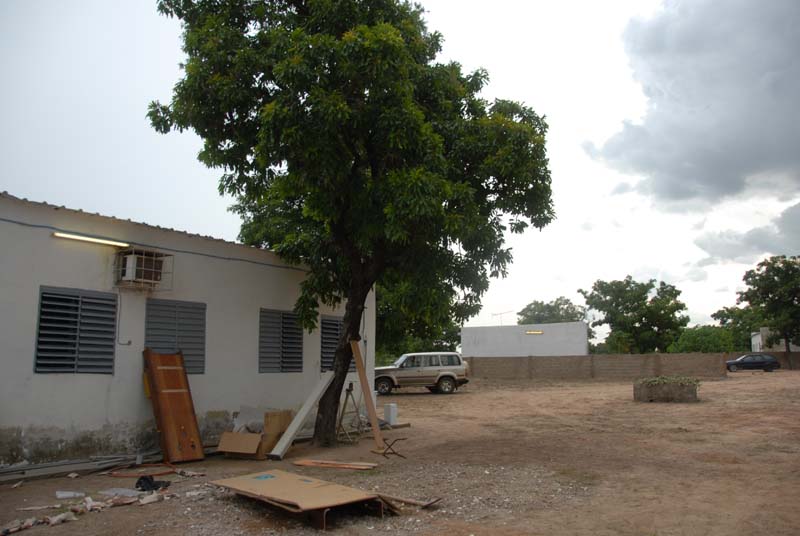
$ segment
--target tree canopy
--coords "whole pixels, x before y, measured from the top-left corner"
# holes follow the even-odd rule
[[[518,324],[528,324],[570,322],[586,321],[586,308],[575,304],[566,297],[562,296],[550,302],[546,302],[534,300],[524,307],[521,311],[517,312],[518,320]]]
[[[605,351],[613,353],[646,353],[656,351],[666,351],[670,344],[679,338],[681,329],[689,323],[689,317],[680,313],[686,310],[686,305],[678,299],[681,293],[675,286],[660,281],[656,287],[656,280],[652,279],[646,282],[637,282],[629,275],[623,280],[606,281],[598,280],[593,284],[591,291],[578,290],[584,297],[588,307],[602,315],[591,324],[597,326],[607,324],[611,330],[606,343]]]
[[[761,312],[765,321],[765,326],[782,338],[785,345],[785,351],[789,353],[791,343],[800,344],[800,257],[774,256],[759,263],[755,269],[748,270],[742,279],[748,287],[738,293],[738,303],[747,303]]]
[[[717,320],[721,326],[731,333],[733,347],[732,351],[749,351],[751,348],[751,334],[757,331],[766,324],[761,310],[750,306],[746,306],[740,307],[732,306],[722,308],[711,315],[713,319]]]
[[[701,352],[706,353],[729,352],[734,350],[734,343],[732,331],[719,326],[704,325],[683,329],[676,341],[669,345],[667,351],[671,353],[682,353]]]
[[[295,307],[305,328],[314,329],[319,304],[336,305],[346,300],[343,331],[334,359],[334,380],[320,401],[314,438],[323,445],[335,444],[335,423],[340,396],[352,356],[348,340],[357,340],[367,294],[378,280],[414,286],[420,309],[445,297],[453,307],[474,311],[487,288],[489,277],[504,275],[512,257],[503,234],[547,225],[554,217],[545,142],[546,120],[524,105],[506,100],[486,101],[479,96],[489,78],[484,70],[464,74],[459,63],[436,63],[442,36],[425,28],[421,7],[397,0],[159,0],[158,10],[181,21],[186,62],[169,104],[152,102],[148,113],[157,131],[193,129],[204,141],[198,160],[220,172],[220,190],[236,198],[234,209],[244,220],[240,238],[246,243],[272,249],[286,260],[309,269]]]

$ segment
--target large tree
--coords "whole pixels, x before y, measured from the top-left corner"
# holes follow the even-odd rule
[[[488,286],[488,277],[503,275],[511,258],[503,234],[547,225],[554,217],[545,140],[547,126],[543,118],[523,105],[506,100],[484,101],[479,95],[488,78],[483,70],[465,74],[458,63],[437,64],[441,35],[427,30],[420,7],[395,0],[160,0],[158,10],[181,21],[186,62],[169,104],[151,103],[149,117],[157,131],[193,129],[204,141],[199,160],[220,171],[220,190],[236,198],[235,210],[244,218],[240,238],[248,244],[271,248],[285,259],[309,269],[295,307],[306,330],[315,328],[319,304],[337,305],[345,300],[344,329],[334,357],[334,380],[321,399],[315,427],[315,440],[324,446],[336,443],[335,423],[341,392],[352,356],[348,340],[357,340],[366,297],[375,283],[382,279],[428,285],[428,293],[450,296],[452,302],[475,307]]]
[[[588,307],[602,315],[591,324],[595,326],[607,324],[611,330],[607,343],[609,352],[625,348],[631,353],[646,353],[656,351],[666,351],[669,345],[679,337],[682,328],[688,324],[689,317],[680,313],[686,310],[686,305],[678,299],[681,293],[675,286],[661,282],[656,287],[656,280],[652,279],[646,282],[638,282],[628,276],[623,280],[608,281],[598,280],[593,284],[591,291],[578,290],[584,297]]]
[[[669,345],[667,351],[671,353],[680,353],[701,352],[705,353],[730,352],[734,350],[734,344],[732,332],[724,327],[708,325],[702,325],[684,329],[676,341]]]
[[[786,352],[789,352],[791,343],[800,344],[800,257],[774,256],[759,263],[756,268],[746,272],[743,279],[748,289],[738,292],[738,303],[746,303],[762,312],[766,326],[783,340]]]
[[[586,321],[586,308],[575,304],[566,297],[562,296],[550,302],[546,302],[535,300],[530,303],[517,313],[518,319],[518,324],[528,324],[570,322]]]
[[[721,326],[731,333],[734,351],[749,351],[751,348],[751,334],[766,325],[764,320],[763,313],[760,309],[754,307],[746,306],[740,307],[732,306],[722,308],[711,315],[713,319],[717,320]]]

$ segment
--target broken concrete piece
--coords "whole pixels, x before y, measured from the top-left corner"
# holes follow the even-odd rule
[[[51,526],[57,525],[63,523],[73,521],[77,521],[77,518],[73,512],[66,512],[55,516],[45,517],[46,522]]]
[[[26,519],[22,524],[21,527],[22,530],[28,529],[38,524],[39,520],[34,517]]]
[[[128,488],[110,488],[105,490],[100,491],[99,494],[104,496],[111,497],[133,497],[138,498],[141,494],[141,492],[137,490]]]
[[[188,470],[178,469],[176,473],[180,476],[187,477],[199,477],[204,476],[207,474],[203,472],[190,471]]]
[[[103,502],[94,501],[91,497],[84,497],[84,505],[87,511],[91,512],[92,511],[99,511],[105,508],[107,504]]]
[[[74,472],[67,474],[66,477],[72,479],[79,478],[80,475],[78,473]]]
[[[116,496],[105,503],[111,507],[131,505],[138,502],[140,500],[136,497],[130,497]]]
[[[145,505],[154,503],[162,501],[164,499],[164,495],[155,492],[153,494],[147,495],[139,500],[139,505]]]
[[[69,491],[56,491],[56,499],[66,499],[81,498],[85,495],[83,492]]]
[[[19,481],[11,486],[12,489],[14,489],[19,487],[25,482],[23,481]]]

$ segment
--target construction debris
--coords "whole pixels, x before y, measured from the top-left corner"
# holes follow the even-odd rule
[[[79,478],[80,475],[78,473],[74,472],[67,474],[66,477],[72,479]]]
[[[137,490],[128,488],[122,488],[116,487],[99,491],[99,494],[105,496],[110,497],[114,497],[118,496],[123,497],[134,497],[138,498],[141,494],[141,492]]]
[[[56,491],[56,498],[61,500],[68,499],[81,498],[85,496],[85,493],[81,492],[71,491]]]
[[[228,489],[238,494],[254,498],[294,513],[309,513],[316,522],[319,528],[324,530],[327,514],[331,508],[346,505],[361,504],[367,507],[374,507],[382,517],[385,504],[378,495],[329,482],[278,470],[271,470],[212,482],[212,484]]]
[[[344,462],[324,460],[302,459],[292,462],[293,465],[300,466],[347,469],[360,470],[370,470],[376,468],[379,464],[367,462]]]
[[[71,512],[65,512],[55,516],[45,517],[46,523],[52,526],[67,522],[77,521],[77,517],[74,513],[70,511]]]
[[[12,489],[15,489],[20,487],[20,486],[25,482],[21,480],[11,486]]]
[[[139,500],[139,506],[150,504],[164,500],[165,497],[162,493],[154,492],[145,496]]]
[[[61,502],[56,504],[37,506],[22,507],[15,510],[19,511],[36,511],[50,509],[60,509],[62,506]]]
[[[271,459],[275,459],[282,460],[286,452],[289,448],[306,419],[332,381],[334,376],[333,372],[328,371],[323,373],[322,377],[293,419],[290,424],[268,456]]]
[[[393,501],[416,506],[420,507],[422,509],[426,509],[440,502],[443,498],[435,498],[431,500],[427,501],[422,501],[394,496],[385,494],[386,493],[380,493],[379,495],[383,500]]]

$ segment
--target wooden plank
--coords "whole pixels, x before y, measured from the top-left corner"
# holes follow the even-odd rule
[[[359,503],[378,499],[378,495],[326,481],[278,470],[273,470],[214,481],[211,484],[229,489],[234,492],[258,499],[294,512],[303,512],[355,503]]]
[[[205,459],[189,385],[184,366],[182,354],[159,354],[147,348],[143,351],[147,383],[159,432],[162,452],[166,462],[179,462]]]
[[[383,451],[385,445],[380,428],[377,415],[376,410],[372,396],[372,387],[367,378],[365,366],[361,356],[360,346],[358,341],[350,341],[354,361],[355,361],[365,403],[373,432],[373,436],[377,449]]]
[[[322,374],[322,377],[302,406],[278,442],[268,456],[271,459],[275,459],[282,460],[286,452],[311,411],[318,402],[322,395],[333,380],[334,373],[329,371]]]
[[[370,470],[376,468],[378,464],[366,462],[345,462],[326,460],[303,459],[294,461],[292,463],[297,466],[302,466],[328,468],[335,468],[361,470]]]

